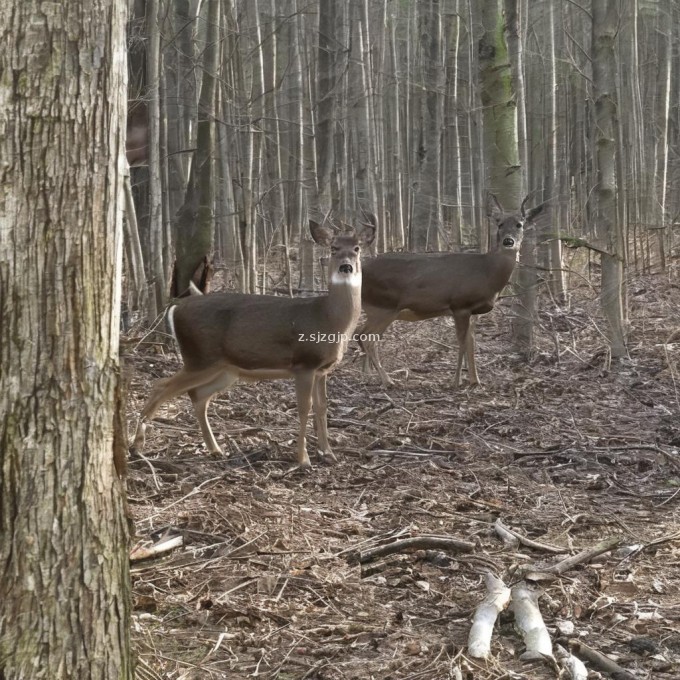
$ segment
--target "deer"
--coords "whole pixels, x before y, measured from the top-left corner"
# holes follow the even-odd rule
[[[506,213],[495,196],[491,195],[492,202],[488,215],[497,225],[495,249],[486,253],[387,253],[364,261],[362,293],[362,306],[367,319],[358,334],[360,344],[365,353],[364,371],[369,369],[369,361],[378,372],[383,387],[393,386],[393,382],[381,365],[375,342],[394,321],[420,321],[445,316],[453,316],[458,344],[457,366],[454,381],[455,388],[460,387],[463,358],[466,357],[469,384],[479,385],[475,361],[475,344],[471,318],[475,315],[486,314],[492,310],[499,294],[508,283],[518,261],[525,225],[531,224],[544,208],[543,204],[525,212],[526,196],[518,212]]]
[[[165,402],[188,391],[206,448],[213,454],[222,454],[207,418],[208,405],[215,394],[228,389],[239,381],[249,382],[294,378],[300,429],[297,445],[297,463],[300,468],[311,468],[306,443],[307,420],[313,403],[319,457],[336,460],[328,441],[327,420],[327,375],[341,360],[360,317],[362,276],[361,251],[373,242],[377,226],[374,215],[367,215],[368,223],[359,231],[342,232],[330,226],[310,221],[310,232],[316,243],[331,250],[328,268],[328,291],[326,295],[304,298],[288,298],[269,295],[217,293],[187,297],[169,308],[167,317],[182,356],[183,368],[172,377],[158,380],[142,410],[134,439],[133,450],[143,450],[147,424]]]

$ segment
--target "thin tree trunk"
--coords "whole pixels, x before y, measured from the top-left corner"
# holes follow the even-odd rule
[[[552,229],[548,243],[549,253],[549,285],[554,299],[560,304],[565,303],[567,298],[566,283],[562,265],[562,242],[558,237],[560,233],[560,219],[559,170],[563,163],[558,150],[558,122],[557,118],[558,94],[557,64],[555,46],[556,37],[555,14],[555,0],[548,0],[549,24],[549,39],[550,87],[548,94],[549,108],[549,151],[547,160],[545,194],[543,199],[550,201],[550,221]]]
[[[419,13],[417,18],[419,41],[420,88],[416,99],[418,106],[416,139],[418,147],[415,151],[416,158],[413,185],[411,231],[411,250],[440,250],[440,234],[442,227],[441,188],[441,153],[442,107],[445,71],[441,63],[442,33],[439,0],[429,0],[418,4]]]
[[[202,264],[210,261],[212,257],[214,229],[215,174],[213,160],[214,150],[215,96],[219,51],[220,0],[208,0],[206,43],[203,65],[203,75],[198,107],[197,146],[190,172],[185,201],[178,214],[175,232],[176,256],[173,286],[173,295],[179,295],[188,288],[193,275]]]
[[[132,189],[130,181],[129,167],[127,167],[124,177],[125,217],[124,224],[126,257],[129,275],[128,288],[131,292],[130,307],[135,311],[145,310],[147,303],[147,290],[144,269],[144,264]]]
[[[615,120],[617,113],[617,103],[615,98],[616,66],[614,44],[619,19],[617,10],[618,0],[600,0],[592,6],[593,84],[595,102],[596,122],[595,152],[597,164],[597,183],[594,193],[596,204],[595,218],[600,235],[606,246],[607,254],[602,255],[601,307],[607,322],[607,331],[612,357],[621,358],[627,355],[625,339],[623,301],[623,245],[620,227],[617,223],[616,198],[616,143]]]
[[[147,261],[149,276],[153,286],[149,307],[149,323],[153,324],[166,303],[168,292],[168,263],[165,257],[166,249],[163,225],[160,144],[160,31],[158,23],[159,13],[159,0],[147,0],[147,32],[148,36],[147,61],[147,90],[149,127],[148,131],[149,147],[148,161],[149,201],[149,250]]]

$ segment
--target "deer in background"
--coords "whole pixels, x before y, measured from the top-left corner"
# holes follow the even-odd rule
[[[497,223],[497,241],[495,249],[487,253],[388,253],[364,261],[362,301],[366,321],[359,334],[382,334],[395,320],[418,321],[444,316],[453,316],[459,348],[454,385],[460,386],[463,356],[466,356],[469,382],[474,385],[479,383],[475,362],[474,334],[471,328],[471,316],[491,312],[499,294],[509,281],[518,258],[525,225],[533,222],[543,209],[544,204],[525,212],[526,197],[518,213],[505,213],[496,197],[492,195],[493,205],[488,216]],[[394,384],[380,364],[375,341],[362,340],[361,344],[366,354],[365,370],[369,360],[378,372],[384,387]]]
[[[331,248],[328,275],[329,287],[327,295],[310,298],[288,298],[272,296],[227,293],[188,297],[169,309],[168,318],[180,348],[184,366],[175,376],[158,381],[142,411],[133,446],[141,451],[144,445],[146,424],[164,402],[185,392],[190,395],[207,449],[213,453],[221,453],[207,418],[207,408],[212,397],[237,382],[294,378],[300,424],[297,452],[298,465],[302,468],[311,467],[306,446],[306,429],[310,408],[313,403],[319,455],[334,458],[328,441],[326,380],[328,374],[341,360],[361,312],[361,250],[374,240],[376,228],[375,216],[370,215],[361,232],[340,233],[331,228],[310,221],[310,231],[317,244]]]

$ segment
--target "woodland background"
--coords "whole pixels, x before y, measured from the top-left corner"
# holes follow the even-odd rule
[[[334,214],[350,220],[365,209],[376,213],[381,228],[377,250],[487,249],[486,192],[494,192],[507,209],[516,209],[527,195],[533,205],[547,200],[551,208],[537,233],[524,241],[515,340],[527,353],[531,347],[536,285],[546,280],[555,299],[564,300],[568,287],[563,246],[590,248],[580,265],[604,252],[603,306],[618,336],[612,344],[614,355],[625,355],[626,286],[623,268],[636,272],[667,271],[678,248],[680,200],[673,190],[680,172],[680,51],[678,47],[679,5],[672,0],[626,0],[592,3],[571,1],[339,0],[221,0],[160,2],[135,2],[129,26],[130,104],[128,118],[128,156],[132,164],[147,163],[131,171],[142,252],[128,246],[128,307],[155,319],[170,294],[182,293],[192,275],[200,281],[202,263],[215,264],[226,273],[228,287],[251,292],[313,288],[314,255],[306,228],[307,217]]]

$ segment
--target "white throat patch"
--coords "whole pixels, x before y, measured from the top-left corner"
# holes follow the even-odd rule
[[[360,287],[362,280],[361,273],[355,272],[351,274],[347,275],[339,274],[338,272],[334,272],[331,276],[331,281],[330,281],[332,285],[348,285],[354,287]]]

